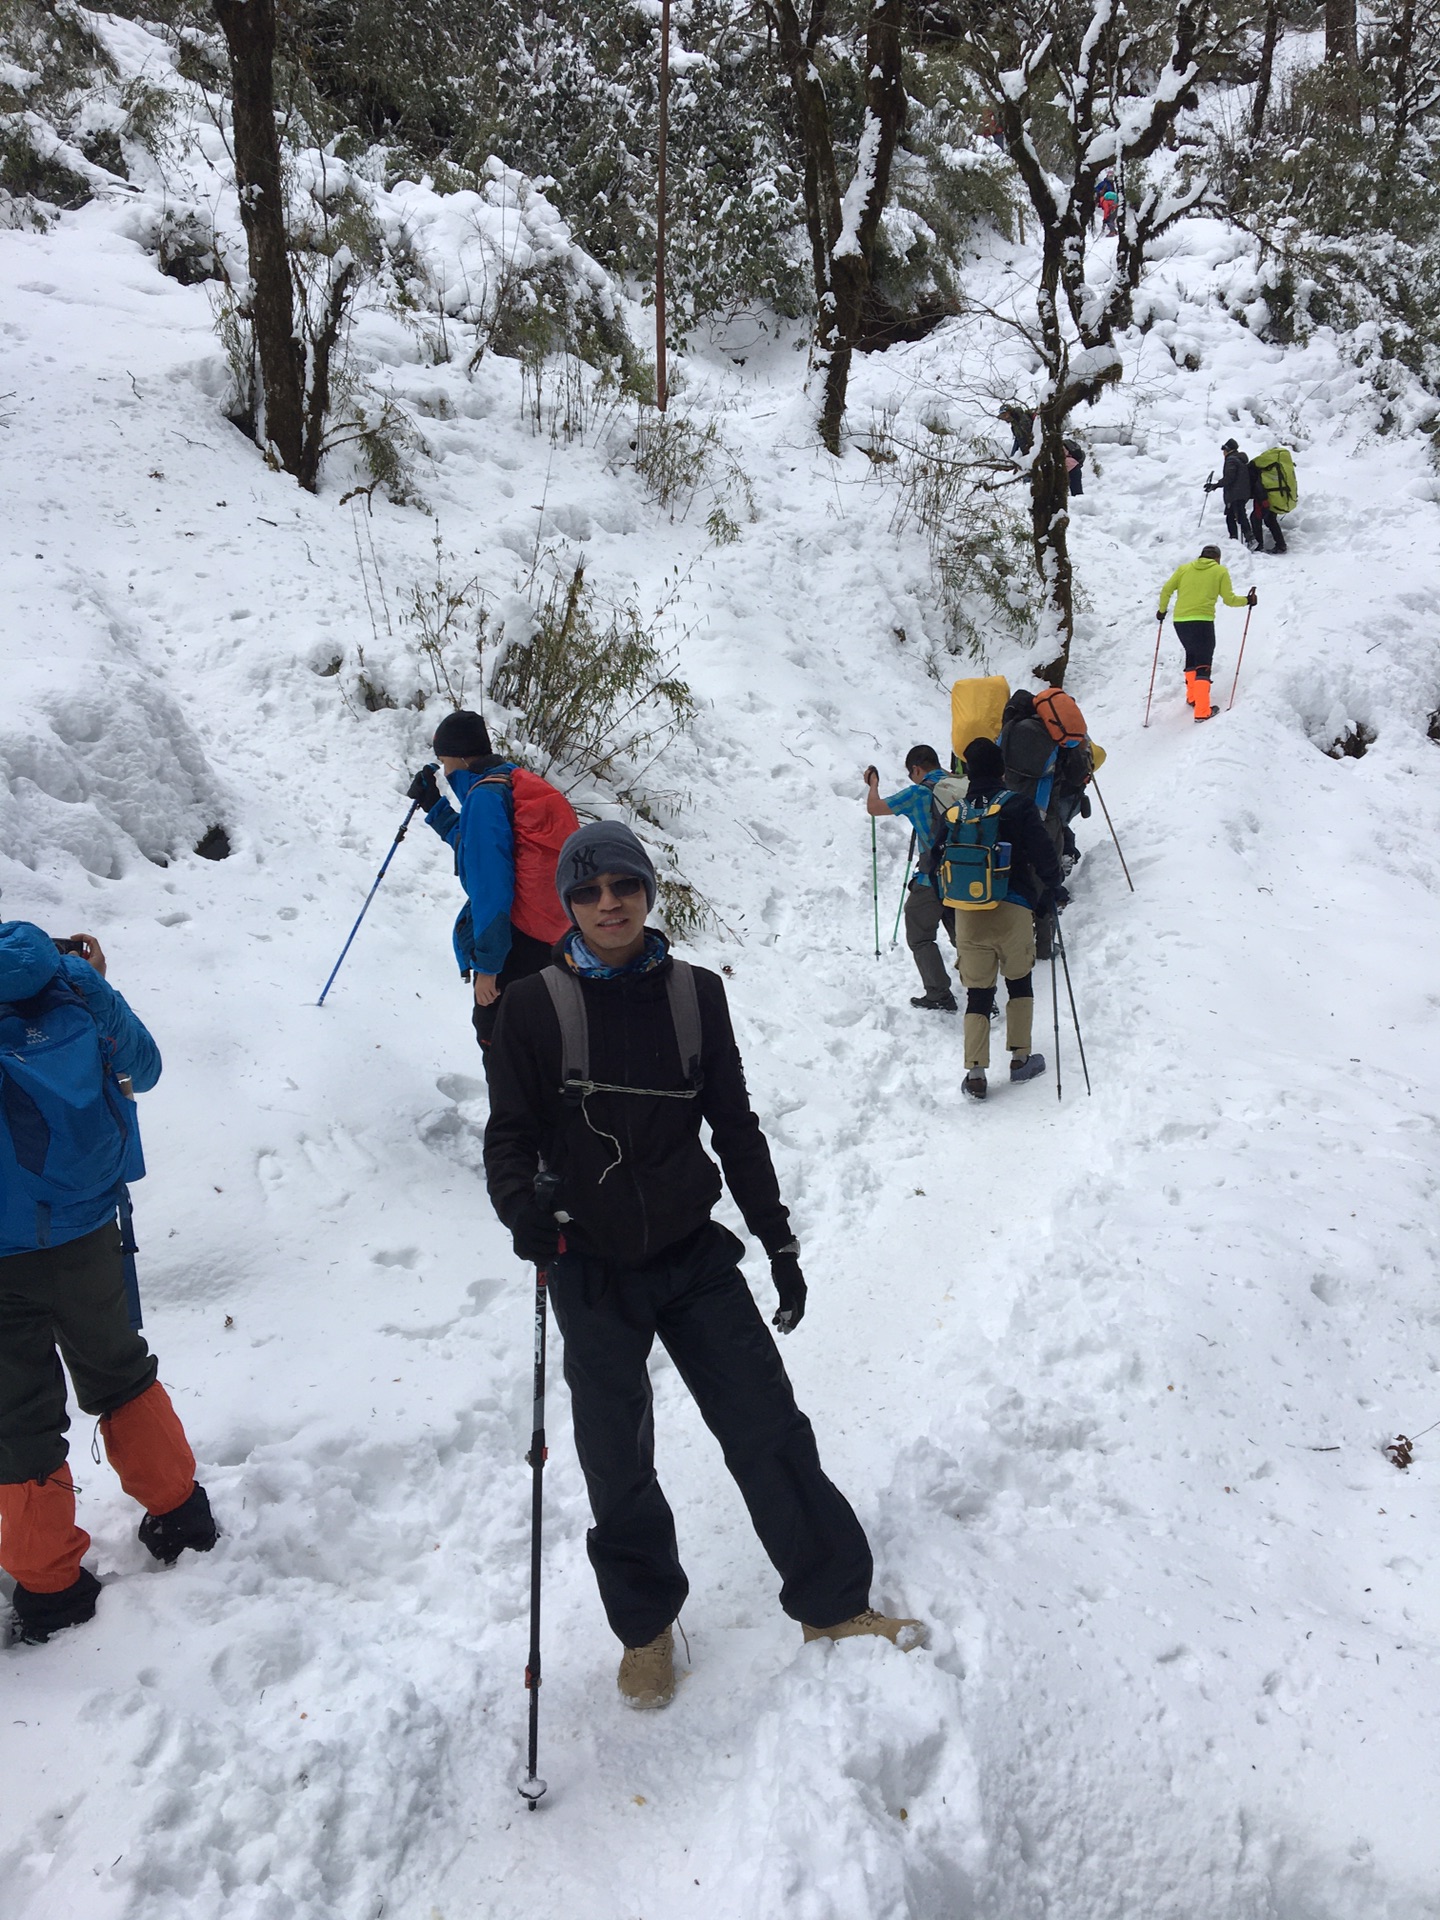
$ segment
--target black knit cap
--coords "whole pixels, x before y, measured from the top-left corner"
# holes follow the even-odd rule
[[[469,758],[491,754],[492,748],[486,724],[481,715],[468,710],[460,709],[447,714],[435,731],[432,742],[432,750],[440,757]]]
[[[1238,442],[1232,438],[1222,444],[1221,451],[1226,453],[1238,451]]]
[[[1004,763],[1001,749],[993,740],[982,736],[971,741],[965,750],[963,760],[966,773],[972,782],[981,787],[996,787],[1003,781]]]

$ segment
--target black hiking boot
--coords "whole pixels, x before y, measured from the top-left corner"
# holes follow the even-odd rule
[[[911,998],[910,1004],[917,1009],[939,1011],[952,1014],[958,1012],[957,1003],[952,992],[947,991],[938,995],[925,994],[921,996]]]
[[[138,1534],[140,1541],[155,1558],[166,1565],[173,1565],[186,1548],[206,1553],[216,1545],[218,1533],[205,1490],[198,1482],[187,1500],[178,1507],[163,1515],[147,1514],[140,1524]]]
[[[82,1566],[76,1580],[69,1586],[55,1593],[35,1593],[16,1582],[12,1600],[14,1615],[14,1639],[22,1643],[43,1645],[56,1633],[68,1627],[85,1623],[94,1618],[101,1582],[87,1569]]]
[[[1010,1066],[1010,1079],[1012,1083],[1027,1081],[1037,1077],[1046,1071],[1046,1063],[1043,1055],[1033,1051],[1022,1059],[1012,1058]]]
[[[988,1090],[985,1072],[978,1067],[968,1070],[962,1083],[962,1090],[964,1094],[977,1101],[983,1101],[987,1098]]]

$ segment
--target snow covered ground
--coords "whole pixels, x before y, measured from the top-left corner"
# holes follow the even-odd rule
[[[395,605],[431,565],[432,524],[420,511],[303,496],[219,416],[220,367],[204,289],[178,287],[97,204],[46,234],[0,234],[0,334],[5,354],[0,866],[4,914],[97,934],[168,1065],[143,1114],[151,1176],[136,1195],[147,1323],[226,1535],[213,1555],[157,1572],[82,1418],[71,1439],[104,1597],[94,1625],[0,1656],[0,1914],[7,1920],[687,1920],[1415,1920],[1440,1913],[1440,1831],[1426,1809],[1440,1757],[1437,1431],[1401,1475],[1380,1447],[1440,1419],[1440,1299],[1436,1290],[1440,821],[1437,488],[1419,438],[1375,438],[1372,397],[1326,343],[1280,352],[1219,313],[1250,271],[1218,228],[1185,228],[1160,274],[1156,327],[1129,343],[1126,387],[1102,406],[1075,538],[1087,598],[1070,683],[1110,756],[1101,781],[1136,884],[1130,893],[1097,813],[1065,926],[1094,1091],[1087,1099],[1067,1022],[1063,1076],[962,1106],[959,1026],[911,1012],[912,965],[887,943],[904,857],[899,825],[881,834],[886,952],[875,961],[859,768],[948,733],[947,692],[923,667],[941,635],[920,540],[893,532],[884,470],[816,454],[791,344],[759,337],[689,361],[681,409],[719,426],[755,493],[734,544],[657,509],[611,439],[557,447],[526,418],[516,362],[425,366],[377,317],[362,337],[423,416],[430,452],[416,475],[448,548],[502,601],[543,548],[584,556],[596,591],[654,606],[679,568],[673,623],[701,714],[658,775],[666,834],[718,917],[694,956],[726,968],[743,1051],[805,1247],[811,1311],[784,1353],[830,1469],[873,1535],[878,1596],[933,1623],[929,1651],[801,1645],[714,1447],[663,1355],[655,1361],[660,1460],[692,1582],[689,1671],[668,1713],[627,1716],[582,1545],[587,1513],[558,1380],[551,1394],[541,1815],[516,1798],[525,1722],[530,1290],[482,1191],[483,1086],[447,935],[458,897],[443,849],[422,831],[405,841],[324,1011],[313,1003],[395,829],[436,712],[360,705],[357,655],[402,698],[421,669],[371,632],[356,547],[371,541]],[[1294,446],[1303,496],[1286,558],[1233,563],[1260,591],[1235,710],[1195,733],[1167,629],[1151,727],[1141,729],[1158,584],[1197,547],[1198,485],[1230,435]],[[979,417],[961,385],[975,348],[958,324],[859,367],[855,418]],[[1215,684],[1228,697],[1241,616],[1223,613]],[[1376,736],[1361,760],[1320,751],[1359,722]],[[217,863],[186,851],[219,823],[234,851]]]

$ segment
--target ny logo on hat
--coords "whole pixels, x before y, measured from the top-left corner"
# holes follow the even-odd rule
[[[597,850],[590,847],[582,847],[575,850],[571,858],[577,876],[589,875],[595,871],[597,859]]]

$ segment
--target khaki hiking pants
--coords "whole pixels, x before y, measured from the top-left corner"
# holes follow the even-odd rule
[[[961,909],[956,910],[957,972],[967,992],[964,1022],[964,1062],[967,1070],[989,1066],[989,1030],[997,979],[1002,972],[1007,986],[1006,1045],[1012,1052],[1029,1053],[1033,1034],[1033,997],[1031,975],[1035,960],[1034,916],[1030,910],[1007,900],[985,910]]]

